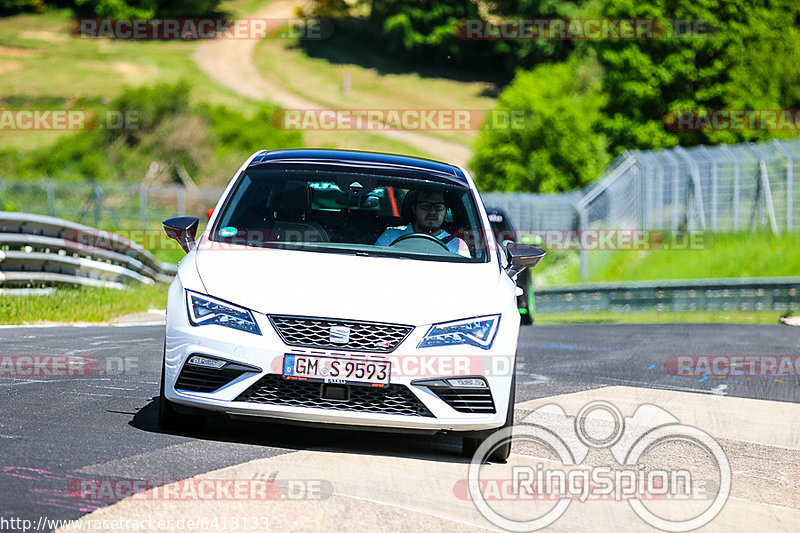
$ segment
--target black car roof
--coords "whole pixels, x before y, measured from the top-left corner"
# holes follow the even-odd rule
[[[283,167],[290,166],[294,168],[301,165],[308,165],[314,169],[330,168],[331,166],[388,171],[395,171],[401,174],[455,185],[468,186],[466,177],[461,169],[453,165],[422,158],[381,153],[347,150],[319,149],[270,150],[259,154],[248,164],[248,169],[263,169],[275,166]]]

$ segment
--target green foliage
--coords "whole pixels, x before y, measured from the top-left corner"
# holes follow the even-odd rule
[[[73,9],[77,16],[90,17],[88,16],[115,18],[151,18],[155,16],[157,4],[156,0],[76,0]]]
[[[137,181],[144,177],[154,162],[162,164],[174,179],[183,169],[198,182],[221,182],[230,178],[231,168],[237,166],[251,153],[262,148],[282,148],[303,145],[300,132],[279,130],[270,123],[273,107],[264,107],[252,119],[223,107],[191,106],[189,85],[181,82],[175,84],[161,84],[149,87],[126,89],[105,108],[97,110],[98,122],[95,127],[60,138],[52,146],[27,153],[7,150],[3,155],[4,173],[21,177],[37,177],[43,175],[56,179],[77,179]]]
[[[42,12],[45,8],[45,2],[42,0],[0,0],[0,16],[4,16],[11,15],[23,12]]]
[[[606,17],[614,19],[653,19],[664,22],[662,39],[580,41],[567,60],[552,66],[543,65],[516,77],[500,98],[499,109],[508,109],[515,105],[532,113],[525,133],[484,130],[478,140],[474,163],[478,182],[488,189],[549,192],[577,187],[598,176],[609,159],[625,150],[740,142],[798,135],[790,131],[673,131],[664,125],[669,113],[678,110],[731,109],[800,109],[800,73],[796,67],[800,58],[800,4],[793,0],[738,0],[721,4],[716,0],[602,0],[598,2],[562,6],[586,17]],[[568,80],[582,70],[596,73],[591,91],[581,91]],[[522,9],[523,3],[511,0],[497,5],[504,13]],[[547,1],[531,1],[530,5],[559,8]],[[688,27],[691,31],[683,33],[674,30]]]
[[[23,12],[43,12],[47,7],[62,8],[71,8],[77,17],[137,18],[170,17],[187,17],[217,16],[221,15],[218,7],[222,0],[0,0],[0,16],[5,16]]]
[[[531,71],[519,71],[511,83],[499,96],[497,114],[525,113],[524,123],[493,129],[487,120],[477,143],[472,166],[476,173],[476,182],[482,190],[557,192],[583,186],[595,178],[611,160],[607,153],[608,144],[604,135],[599,132],[602,119],[601,109],[607,100],[601,89],[602,73],[591,58],[582,61],[575,57],[566,63],[540,66]]]
[[[489,69],[497,66],[499,61],[505,61],[503,50],[507,48],[507,44],[494,41],[463,40],[459,37],[458,24],[461,19],[475,19],[481,16],[476,2],[457,0],[371,0],[370,5],[370,20],[377,29],[377,39],[389,54],[415,63]]]
[[[768,139],[783,134],[766,131],[712,131],[675,133],[664,128],[664,118],[670,110],[717,109],[794,109],[800,105],[800,75],[796,67],[800,54],[800,4],[793,0],[738,0],[721,4],[716,0],[650,0],[645,3],[634,0],[604,0],[601,8],[603,16],[618,18],[647,18],[667,21],[666,39],[586,42],[586,46],[595,50],[606,73],[603,86],[610,99],[603,111],[609,117],[605,123],[614,155],[625,149],[653,149],[678,145],[687,146],[705,143],[716,144]],[[716,31],[707,34],[689,33],[682,35],[670,30],[670,19],[700,22]]]
[[[344,18],[350,15],[350,7],[345,0],[314,0],[310,2],[311,5],[309,15],[315,17],[334,19],[339,19]]]
[[[110,110],[123,114],[133,112],[136,119],[135,127],[127,129],[107,129],[103,132],[108,143],[121,139],[130,145],[138,144],[144,136],[153,132],[167,117],[189,113],[189,104],[190,88],[184,81],[173,85],[165,84],[150,87],[128,88],[111,102]]]
[[[585,16],[588,11],[587,6],[590,2],[586,0],[495,0],[491,5],[491,14],[506,18],[547,19],[581,18]],[[575,41],[546,39],[531,39],[525,40],[510,41],[506,43],[506,50],[498,49],[501,53],[505,51],[513,60],[512,65],[517,68],[531,68],[542,62],[564,61],[575,48]]]

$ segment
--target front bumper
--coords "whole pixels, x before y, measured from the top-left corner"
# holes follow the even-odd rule
[[[442,431],[474,431],[495,429],[505,424],[518,334],[518,312],[513,305],[503,314],[494,343],[490,351],[468,346],[455,346],[415,349],[430,325],[417,326],[392,354],[380,354],[392,362],[390,382],[392,390],[403,390],[423,408],[417,413],[400,414],[338,408],[335,402],[319,402],[326,405],[288,405],[269,402],[265,395],[258,396],[259,401],[253,401],[252,391],[261,384],[283,380],[281,373],[284,355],[288,353],[310,353],[321,355],[364,357],[365,353],[350,353],[325,349],[291,347],[283,342],[265,315],[254,313],[263,335],[256,335],[215,325],[193,327],[187,319],[182,289],[176,282],[170,290],[167,318],[164,372],[166,398],[178,405],[237,416],[261,417],[291,422],[405,430]],[[461,376],[482,376],[488,384],[495,412],[460,412],[432,389],[412,382],[422,379]],[[211,392],[198,392],[175,386],[191,355],[204,355],[251,367],[252,371],[244,372]],[[351,385],[350,389],[366,387]]]

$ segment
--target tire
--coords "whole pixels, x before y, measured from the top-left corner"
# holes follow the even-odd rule
[[[478,436],[473,436],[463,437],[462,444],[462,456],[466,458],[472,458],[480,445],[486,439],[496,431],[513,426],[514,420],[514,407],[516,383],[516,377],[514,373],[512,380],[510,390],[509,404],[505,423],[501,427],[487,433],[482,431]],[[489,456],[487,461],[496,462],[506,462],[511,453],[511,441],[507,440],[501,445],[495,448]]]

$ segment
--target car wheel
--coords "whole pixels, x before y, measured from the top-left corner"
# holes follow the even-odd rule
[[[531,314],[528,299],[528,295],[526,290],[524,293],[517,298],[517,306],[520,311],[520,317],[521,325],[533,325],[533,318]],[[521,311],[524,310],[524,313]]]
[[[513,375],[510,391],[509,403],[506,420],[503,426],[488,433],[482,432],[473,437],[463,437],[462,448],[462,456],[468,458],[472,458],[480,445],[490,436],[497,431],[513,426],[514,420],[514,407],[516,383],[516,376]],[[507,440],[502,444],[495,448],[487,459],[492,462],[505,462],[510,455],[511,449],[511,440]]]

